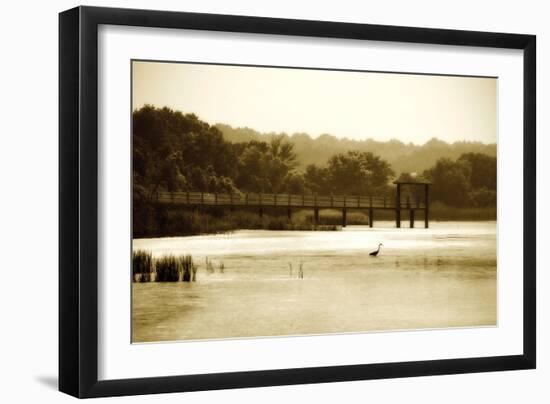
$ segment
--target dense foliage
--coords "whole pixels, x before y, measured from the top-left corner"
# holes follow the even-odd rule
[[[434,167],[424,172],[425,178],[432,182],[432,200],[439,201],[451,206],[466,207],[464,206],[479,207],[496,206],[497,179],[496,170],[496,158],[478,153],[466,153],[454,161],[446,158],[442,158],[438,160]]]

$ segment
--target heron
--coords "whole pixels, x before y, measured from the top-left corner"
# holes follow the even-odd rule
[[[369,255],[372,256],[376,257],[380,251],[380,247],[384,245],[381,243],[380,242],[377,250],[370,253]]]

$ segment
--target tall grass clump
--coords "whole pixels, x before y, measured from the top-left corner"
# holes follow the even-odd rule
[[[151,281],[151,275],[153,271],[153,262],[152,253],[148,251],[138,250],[132,253],[133,282],[147,282]]]
[[[181,267],[182,277],[182,281],[187,282],[196,281],[196,277],[197,267],[194,263],[191,255],[183,255],[178,257],[179,262]]]
[[[156,260],[156,273],[155,282],[178,282],[180,278],[180,266],[177,259],[172,255],[167,255],[169,256],[164,256]]]
[[[213,273],[214,271],[214,267],[212,261],[209,260],[207,256],[205,259],[205,267],[208,273]]]

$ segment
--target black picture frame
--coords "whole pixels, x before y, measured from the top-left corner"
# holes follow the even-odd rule
[[[59,289],[59,390],[77,397],[96,397],[315,383],[525,369],[534,369],[536,364],[536,113],[536,36],[528,35],[403,27],[302,20],[142,10],[87,7],[78,7],[59,14]],[[98,381],[98,175],[98,28],[100,24],[217,31],[415,43],[518,49],[523,50],[523,146],[523,204],[523,353],[519,355],[405,362],[205,374]]]

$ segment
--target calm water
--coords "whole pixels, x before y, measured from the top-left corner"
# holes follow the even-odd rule
[[[221,235],[144,239],[134,240],[134,249],[150,250],[155,257],[167,254],[192,254],[199,266],[196,283],[133,283],[133,342],[166,341],[193,339],[311,334],[496,325],[496,222],[433,222],[430,229],[393,229],[393,223],[378,222],[376,229],[355,225],[336,232],[244,230]],[[208,273],[205,268],[206,256],[216,267],[215,273]],[[379,257],[370,257],[368,253],[376,249],[379,243],[383,243]],[[225,268],[222,274],[217,267],[222,261]],[[303,279],[299,278],[299,264],[303,267]]]

